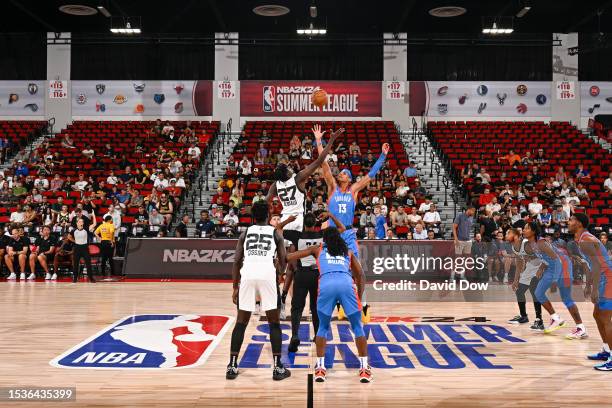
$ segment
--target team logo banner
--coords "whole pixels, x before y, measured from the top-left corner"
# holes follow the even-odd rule
[[[479,82],[467,81],[410,81],[409,86],[409,111],[411,116],[452,117],[549,117],[551,113],[550,101],[551,97],[551,83],[543,81],[526,81],[522,82],[500,81]]]
[[[241,116],[308,116],[327,117],[331,116],[366,117],[380,117],[382,110],[382,90],[380,82],[372,81],[241,81],[240,92]],[[327,92],[329,101],[322,110],[311,103],[311,96],[314,91],[322,88]]]
[[[172,369],[192,367],[202,365],[220,342],[231,323],[231,317],[216,315],[189,315],[161,314],[163,315],[134,315],[119,320],[51,361],[51,365],[59,368],[102,369]]]

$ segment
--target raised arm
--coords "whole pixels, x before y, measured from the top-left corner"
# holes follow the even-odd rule
[[[276,183],[272,183],[271,187],[269,189],[268,193],[266,197],[266,202],[270,203],[277,195],[277,190]]]
[[[371,180],[375,178],[377,173],[381,169],[385,162],[388,153],[390,149],[390,145],[387,143],[383,143],[381,154],[366,176],[361,178],[358,182],[351,185],[351,190],[355,196],[359,191],[360,191],[367,187]]]
[[[294,215],[290,215],[285,221],[279,222],[275,228],[278,230],[282,231],[287,224],[291,223],[297,219]]]
[[[336,187],[336,182],[331,172],[329,165],[325,159],[321,165],[323,172],[323,176],[325,180],[328,187],[328,195],[331,196]],[[312,129],[315,138],[318,154],[321,155],[323,151],[322,141],[322,137],[325,132],[321,130],[321,125],[315,125]]]
[[[232,299],[234,304],[237,304],[238,299],[238,295],[240,280],[240,270],[242,266],[244,258],[244,243],[246,232],[245,230],[241,235],[238,241],[235,253],[235,256],[232,270],[233,292]]]
[[[339,136],[345,131],[344,128],[341,128],[336,131],[332,133],[329,140],[327,145],[324,149],[320,150],[317,159],[312,162],[305,168],[299,172],[296,178],[296,182],[301,189],[304,189],[306,180],[315,172],[317,168],[325,163],[325,164],[329,170],[329,166],[326,160],[329,153],[332,149],[334,143]],[[314,127],[313,130],[314,133]],[[330,173],[331,176],[331,170]]]
[[[334,223],[339,233],[341,234],[346,231],[346,227],[330,212],[322,212],[320,216],[321,219],[330,218]]]

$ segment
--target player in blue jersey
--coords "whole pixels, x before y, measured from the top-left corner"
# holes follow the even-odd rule
[[[322,163],[323,175],[328,188],[328,211],[344,224],[346,231],[341,235],[348,247],[359,260],[359,251],[357,240],[356,231],[353,226],[357,197],[360,191],[367,187],[371,180],[375,179],[377,173],[383,166],[390,148],[389,143],[383,143],[381,154],[366,176],[362,177],[359,181],[352,183],[353,179],[352,172],[348,169],[343,169],[335,179],[327,162]],[[321,130],[321,125],[315,125],[312,130],[315,138],[319,155],[323,151],[322,138],[325,132]],[[365,323],[369,322],[370,317],[366,303],[363,298],[364,314],[363,319]],[[329,226],[335,226],[334,222],[330,221]]]
[[[323,383],[326,379],[325,354],[327,337],[329,333],[332,313],[337,301],[341,304],[351,325],[354,334],[360,362],[359,378],[362,383],[372,382],[371,368],[368,363],[367,350],[367,341],[361,320],[362,308],[360,300],[364,289],[363,271],[354,253],[348,247],[337,228],[330,227],[323,230],[323,243],[319,246],[312,246],[287,255],[287,263],[303,258],[313,256],[317,261],[319,272],[319,289],[317,301],[317,312],[319,319],[319,325],[315,339],[317,356],[317,362],[315,368],[315,381]],[[356,289],[352,283],[356,283]]]
[[[600,371],[612,371],[612,358],[610,350],[612,343],[612,260],[601,241],[590,233],[587,229],[589,225],[589,219],[586,214],[576,213],[570,219],[568,226],[570,232],[574,234],[574,239],[577,243],[583,257],[589,266],[585,291],[585,296],[590,298],[595,307],[593,313],[603,344],[603,351],[587,356],[591,360],[600,360],[604,362],[593,367]]]
[[[559,328],[564,327],[566,323],[556,312],[546,293],[555,283],[558,287],[562,300],[574,320],[576,327],[566,338],[571,339],[583,339],[588,337],[578,309],[571,296],[572,272],[572,263],[566,251],[553,245],[547,240],[539,237],[539,227],[536,222],[530,222],[525,225],[523,235],[528,241],[527,249],[544,262],[536,274],[540,280],[535,291],[536,299],[551,316],[551,321],[548,327],[544,329],[544,333],[551,333]]]

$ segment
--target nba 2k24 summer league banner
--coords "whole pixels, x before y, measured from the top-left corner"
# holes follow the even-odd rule
[[[416,116],[443,117],[447,116],[456,117],[549,117],[551,113],[551,83],[543,81],[529,81],[521,82],[499,81],[481,82],[459,81],[411,81],[409,84],[410,116]]]
[[[376,81],[242,81],[240,92],[240,106],[241,116],[253,116],[257,117],[268,116],[272,117],[287,116],[304,116],[327,117],[331,116],[364,117],[380,117],[382,113],[382,94],[381,83]],[[322,89],[327,92],[329,99],[328,104],[321,110],[311,103],[311,94],[318,89]]]
[[[72,81],[72,116],[97,116],[104,117],[121,116],[152,117],[167,116],[212,116],[212,81],[135,81]]]
[[[581,109],[581,117],[593,117],[599,114],[612,114],[612,82],[581,82],[580,85]]]
[[[46,81],[0,81],[0,116],[10,116],[14,117],[27,116],[45,116],[45,103]]]

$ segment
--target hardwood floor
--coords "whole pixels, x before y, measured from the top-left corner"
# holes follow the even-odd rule
[[[564,339],[572,324],[548,336],[532,332],[525,326],[509,326],[505,321],[516,314],[515,303],[379,303],[373,305],[373,321],[370,325],[370,358],[375,378],[372,384],[359,384],[356,373],[352,338],[347,322],[334,322],[329,350],[333,351],[333,365],[324,384],[314,384],[315,407],[396,407],[419,406],[437,407],[526,406],[550,407],[569,406],[607,406],[612,392],[612,373],[596,372],[584,355],[599,350],[601,343],[592,316],[592,305],[582,302],[579,306],[591,337],[579,342]],[[285,359],[299,368],[292,368],[292,377],[281,382],[271,381],[271,368],[253,368],[271,364],[271,353],[266,337],[267,324],[252,316],[241,353],[241,374],[235,381],[225,381],[224,373],[228,358],[232,322],[227,322],[227,330],[204,364],[182,369],[157,369],[107,370],[58,368],[50,365],[50,361],[119,320],[132,315],[217,315],[234,316],[230,284],[222,283],[54,283],[0,282],[0,387],[29,386],[49,387],[74,386],[77,390],[76,402],[48,403],[54,407],[212,407],[302,407],[306,405],[307,367],[311,364],[308,322],[303,322],[301,334],[304,341],[297,355]],[[0,401],[0,406],[43,406],[47,403],[23,402],[15,405]],[[460,321],[475,316],[486,317],[487,322]],[[566,319],[569,315],[561,303],[556,307]],[[289,326],[283,327],[285,347],[288,342]],[[436,322],[432,317],[444,317],[445,322]]]

